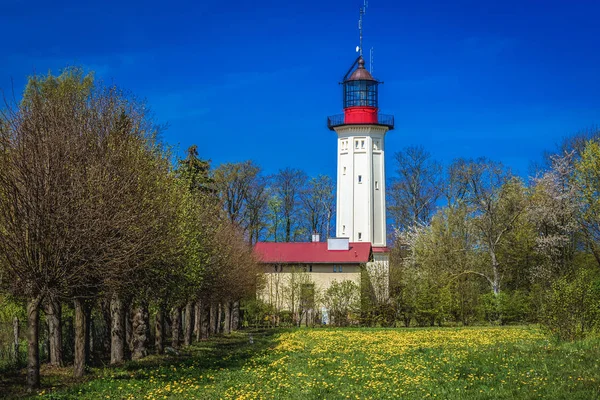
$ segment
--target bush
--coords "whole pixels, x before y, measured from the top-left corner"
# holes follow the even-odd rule
[[[583,268],[572,275],[559,278],[554,282],[550,293],[543,308],[543,318],[541,323],[561,340],[573,340],[582,338],[600,329],[600,275],[597,270]]]
[[[526,294],[520,291],[504,291],[496,295],[489,293],[481,296],[480,307],[482,318],[492,323],[498,323],[502,325],[526,321],[530,313],[530,299]]]
[[[271,317],[274,312],[273,308],[267,304],[260,300],[250,300],[243,302],[242,307],[241,306],[243,319],[242,325],[245,327],[257,327],[265,325],[270,325],[271,321]]]

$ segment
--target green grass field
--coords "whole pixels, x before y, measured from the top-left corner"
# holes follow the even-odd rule
[[[571,343],[554,343],[537,329],[521,327],[488,327],[479,328],[399,329],[319,329],[254,333],[251,344],[247,332],[213,340],[190,347],[180,357],[156,356],[120,367],[93,370],[85,382],[67,384],[61,387],[63,370],[45,371],[43,381],[48,387],[35,394],[40,399],[183,399],[187,398],[210,399],[418,399],[429,398],[452,399],[600,399],[600,339]]]

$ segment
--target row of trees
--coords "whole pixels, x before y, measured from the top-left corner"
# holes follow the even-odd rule
[[[260,167],[250,161],[236,163],[225,163],[216,168],[213,175],[215,187],[220,194],[222,202],[231,222],[242,228],[251,245],[259,241],[308,241],[313,233],[319,233],[322,238],[330,237],[335,213],[335,184],[329,176],[321,175],[309,178],[302,170],[289,168],[283,169],[273,175],[267,176],[262,173]]]
[[[567,141],[558,154],[548,155],[548,165],[540,170],[529,182],[525,182],[499,163],[485,159],[471,160],[457,159],[445,171],[421,148],[408,148],[396,156],[399,173],[391,194],[391,211],[397,223],[391,275],[393,303],[399,316],[408,324],[412,321],[424,326],[451,319],[467,325],[477,319],[505,322],[529,320],[542,322],[562,337],[569,338],[578,337],[600,327],[600,193],[600,148],[597,131]]]
[[[64,306],[72,307],[74,315],[74,376],[83,376],[89,358],[90,318],[93,312],[106,317],[105,350],[112,363],[120,363],[130,356],[136,359],[146,355],[150,346],[150,310],[154,314],[156,350],[162,352],[167,320],[175,348],[183,335],[185,344],[190,344],[193,332],[227,331],[237,324],[240,299],[255,294],[259,269],[244,238],[245,230],[233,212],[224,213],[220,198],[227,196],[214,187],[207,162],[199,160],[196,147],[190,149],[187,157],[173,165],[168,151],[157,138],[161,129],[152,122],[146,105],[114,86],[102,85],[78,69],[68,69],[59,76],[35,76],[29,79],[21,101],[8,102],[0,117],[0,290],[26,302],[28,354],[27,383],[30,388],[39,387],[39,320],[42,309],[48,324],[50,363],[63,364],[62,315]],[[215,174],[214,183],[221,184],[220,176]]]

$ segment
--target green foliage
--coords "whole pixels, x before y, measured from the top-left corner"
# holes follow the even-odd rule
[[[191,193],[211,192],[210,186],[214,181],[210,176],[210,161],[200,159],[198,155],[197,145],[191,145],[188,149],[186,158],[178,161],[177,175],[179,179],[185,183]]]
[[[507,324],[523,322],[527,320],[530,313],[530,298],[525,292],[519,291],[504,291],[495,296],[493,293],[487,293],[481,296],[480,307],[480,311],[482,315],[482,319],[489,321],[491,323],[498,323],[503,325]]]
[[[596,269],[582,268],[573,274],[561,277],[552,284],[551,291],[544,305],[542,324],[561,340],[572,340],[584,337],[600,331],[600,272]]]
[[[345,326],[353,322],[358,320],[358,315],[360,311],[360,288],[356,283],[350,280],[345,280],[340,282],[336,281],[332,282],[329,288],[325,291],[323,301],[326,307],[329,309],[331,317],[331,323],[340,326]]]
[[[243,312],[243,318],[242,325],[245,327],[258,327],[268,325],[270,325],[271,317],[274,313],[273,307],[263,301],[256,299],[251,300],[245,300],[241,305],[241,309]]]
[[[25,304],[21,301],[14,298],[8,294],[2,293],[0,291],[0,324],[5,324],[12,323],[14,317],[18,317],[20,321],[25,321],[26,315],[26,309]]]

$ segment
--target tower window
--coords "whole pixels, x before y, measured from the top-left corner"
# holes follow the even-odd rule
[[[355,148],[358,149],[359,147],[359,141],[357,141],[359,140],[355,141]]]
[[[363,139],[361,142],[361,148],[363,148],[364,150],[365,146],[365,142]]]
[[[375,181],[375,189],[378,190],[379,190],[379,188],[378,181]]]
[[[360,232],[358,232],[358,240],[362,240],[362,233]]]
[[[342,228],[342,234],[345,234],[345,225],[343,225]]]
[[[343,175],[346,175],[346,168],[344,165],[343,170]]]
[[[358,175],[358,183],[362,183],[362,175]]]

